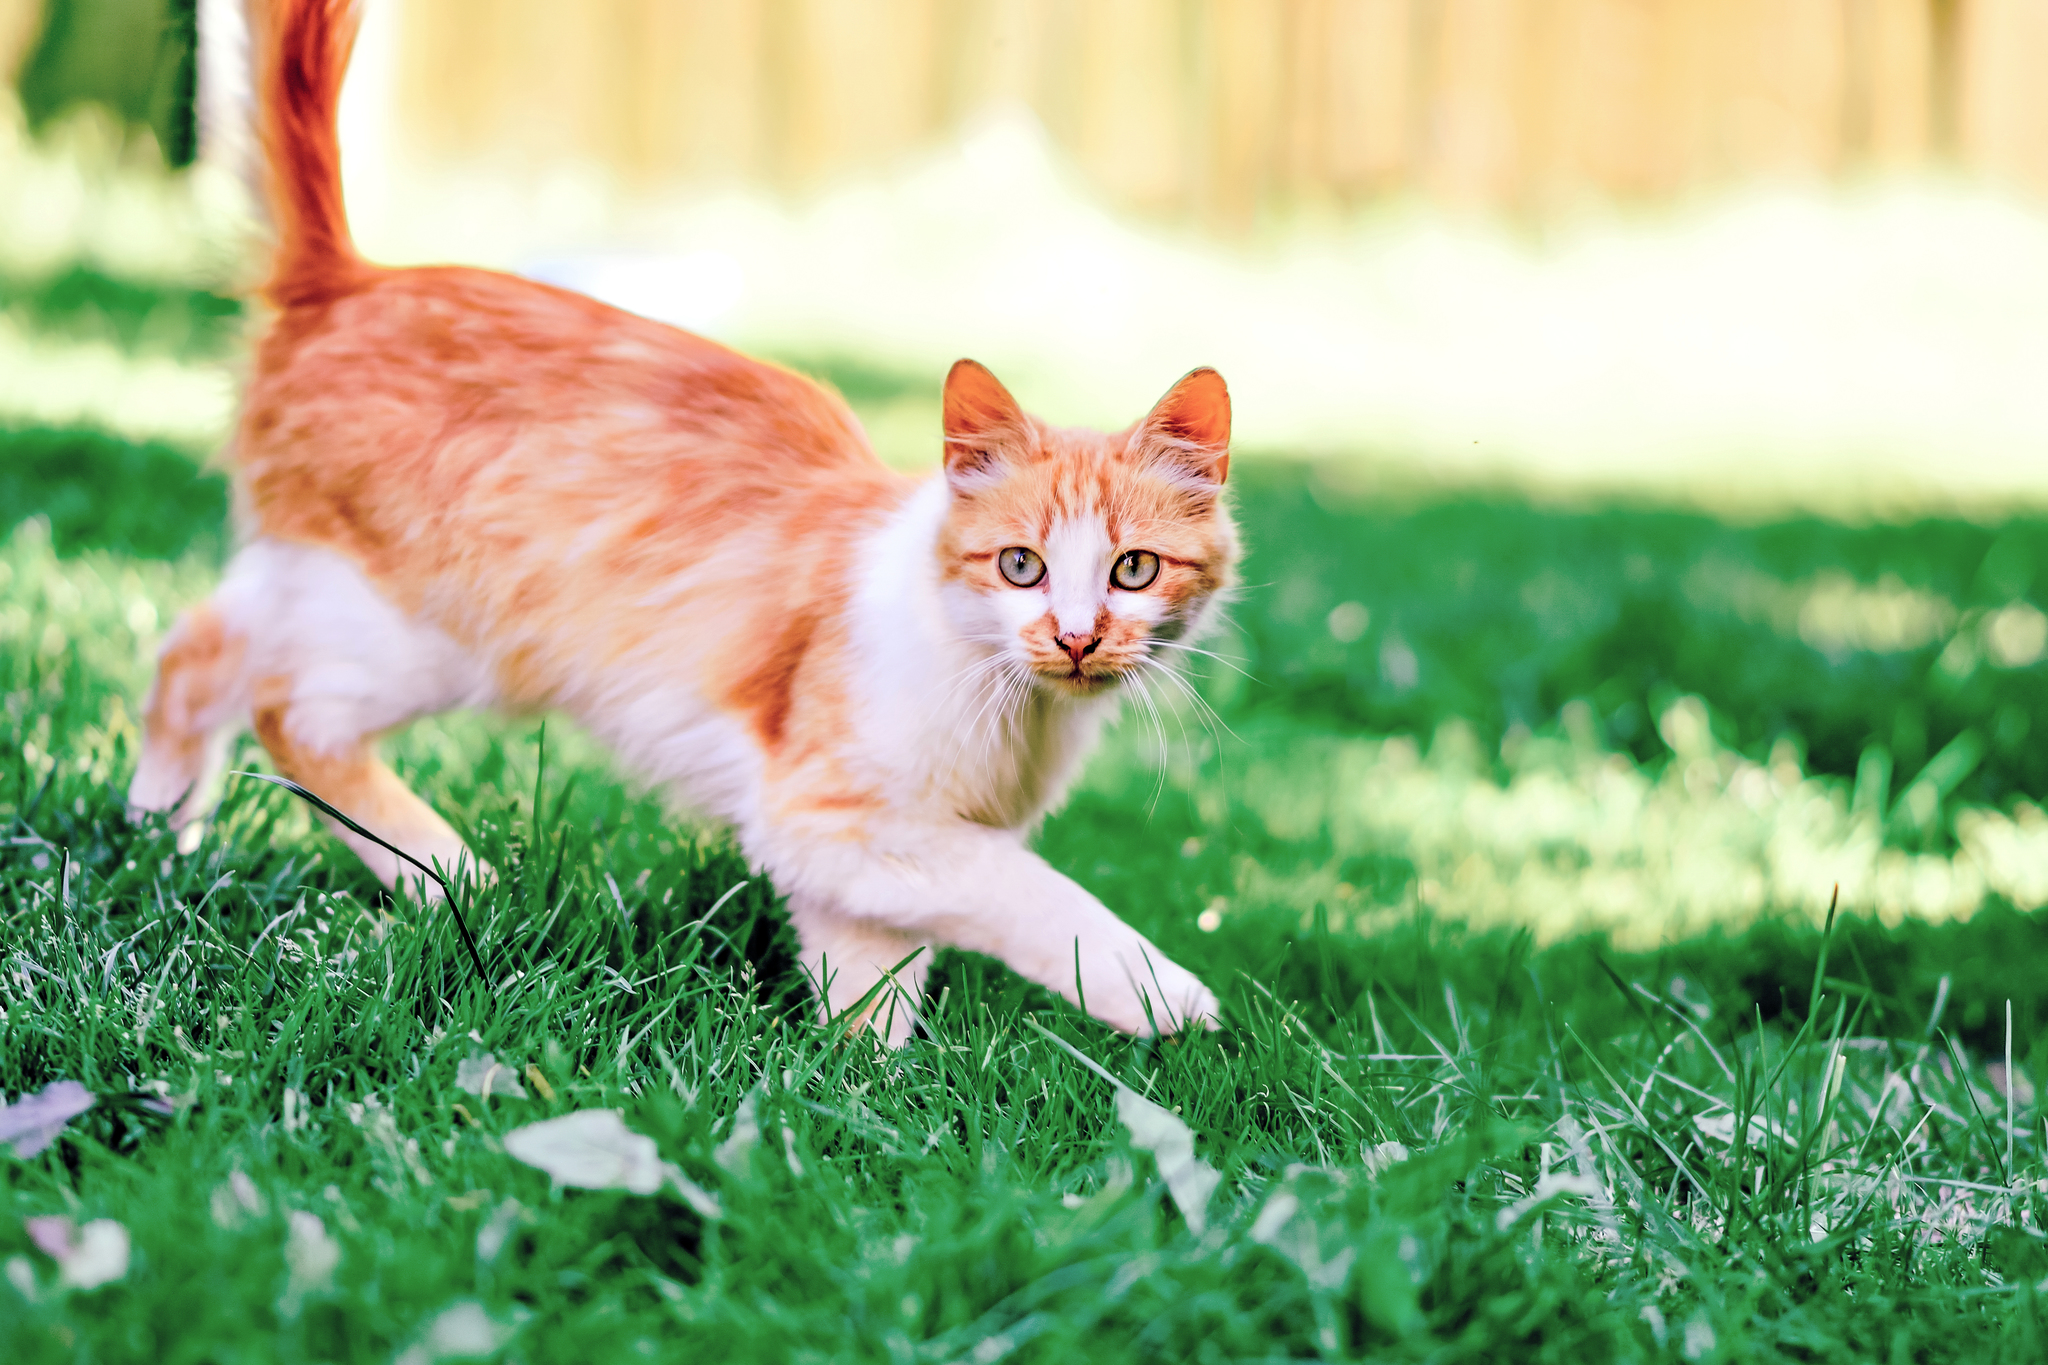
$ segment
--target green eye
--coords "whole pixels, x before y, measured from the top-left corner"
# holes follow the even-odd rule
[[[1111,579],[1114,586],[1127,591],[1139,591],[1149,586],[1157,577],[1160,565],[1158,556],[1151,551],[1133,550],[1120,557],[1112,571]]]
[[[997,558],[1002,575],[1011,585],[1021,588],[1036,586],[1044,577],[1046,572],[1044,561],[1035,551],[1022,547],[1010,547],[1001,551]]]

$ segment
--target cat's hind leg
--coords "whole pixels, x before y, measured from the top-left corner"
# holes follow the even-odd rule
[[[378,756],[374,734],[345,738],[321,737],[296,717],[288,679],[271,678],[260,688],[253,719],[255,732],[280,773],[308,789],[421,864],[439,869],[450,880],[464,867],[473,874],[481,870],[458,833]],[[417,884],[427,898],[437,897],[440,891],[421,871],[380,844],[322,816],[332,832],[358,856],[385,885],[394,888]]]
[[[845,1016],[848,1026],[868,1026],[894,1048],[908,1041],[916,1027],[934,950],[928,940],[907,935],[874,922],[845,915],[810,897],[794,896],[789,901],[790,918],[799,938],[801,963],[820,998],[820,1017],[826,1021]]]
[[[237,561],[256,585],[248,609],[265,619],[251,630],[251,726],[281,774],[301,784],[421,864],[439,868],[451,878],[466,865],[472,876],[483,871],[453,828],[402,781],[377,753],[378,736],[416,717],[489,700],[488,673],[442,630],[399,609],[350,559],[317,547],[257,541]],[[330,819],[329,827],[388,887],[419,887],[430,897],[439,892],[417,867]]]
[[[377,736],[418,716],[489,699],[486,672],[444,632],[401,611],[348,558],[318,547],[257,540],[238,554],[214,600],[181,622],[164,654],[149,706],[149,729],[130,800],[138,809],[175,809],[174,821],[190,820],[203,809],[203,797],[186,795],[203,769],[205,747],[236,721],[249,721],[279,771],[422,863],[453,873],[470,856],[459,835],[376,755]],[[422,873],[379,845],[329,821],[330,827],[388,887],[425,883]]]
[[[202,817],[210,806],[233,728],[247,716],[249,691],[246,669],[247,640],[211,601],[185,612],[174,625],[159,656],[157,672],[144,707],[143,744],[127,799],[131,812],[170,812],[170,825],[180,833],[180,848],[189,852],[203,831]]]

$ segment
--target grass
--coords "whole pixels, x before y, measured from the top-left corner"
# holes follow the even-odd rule
[[[1113,1035],[987,961],[950,953],[935,972],[931,1035],[894,1054],[814,1024],[774,896],[716,833],[682,826],[559,721],[539,728],[451,717],[399,736],[396,761],[504,875],[465,901],[490,974],[480,981],[448,917],[388,899],[284,791],[241,780],[195,854],[120,811],[150,650],[176,609],[205,593],[222,558],[224,493],[175,450],[68,431],[0,434],[0,988],[0,1093],[75,1078],[106,1098],[35,1158],[0,1158],[0,1358],[202,1360],[504,1359],[1245,1360],[2038,1360],[2048,1133],[2033,1081],[2048,1063],[2041,921],[1993,889],[1950,921],[1883,923],[1854,899],[1828,919],[1776,893],[1704,934],[1659,928],[1694,865],[1678,859],[1626,903],[1647,948],[1561,920],[1494,923],[1442,907],[1507,903],[1478,872],[1514,865],[1570,890],[1641,854],[1600,827],[1509,830],[1502,793],[1557,812],[1631,782],[1694,821],[1747,809],[1772,839],[1837,806],[1873,852],[1918,875],[1973,865],[1967,830],[2042,793],[2036,564],[2048,564],[2048,524],[1746,525],[1651,509],[1574,510],[1368,486],[1254,455],[1233,471],[1252,555],[1225,666],[1200,679],[1228,731],[1183,714],[1120,731],[1038,845],[1221,991],[1231,1022],[1217,1035],[1150,1044]],[[720,1205],[714,1219],[673,1195],[560,1189],[503,1150],[513,1127],[577,1109],[614,1107]],[[1182,1119],[1222,1179],[1200,1231],[1120,1121],[1114,1090],[1045,1030]],[[134,1247],[127,1275],[101,1289],[64,1290],[24,1219],[117,1219]],[[148,349],[151,332],[87,317],[191,307],[184,292],[35,291],[35,327]],[[525,1100],[462,1090],[457,1067],[486,1050],[527,1078]],[[840,384],[860,403],[916,399],[903,380],[839,365]],[[1374,804],[1380,791],[1462,812],[1455,834]],[[735,1141],[750,1096],[759,1140]]]

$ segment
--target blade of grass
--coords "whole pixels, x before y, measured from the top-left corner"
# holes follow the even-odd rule
[[[283,788],[309,803],[354,833],[373,842],[425,873],[439,886],[473,964],[478,985],[487,989],[489,978],[477,945],[469,930],[451,886],[441,873],[369,830],[299,783],[284,777],[248,771],[235,771],[230,776],[251,778]]]

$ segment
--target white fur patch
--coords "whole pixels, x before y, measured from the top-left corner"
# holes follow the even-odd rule
[[[489,703],[495,690],[484,667],[445,632],[407,616],[380,593],[348,558],[324,548],[259,538],[236,555],[213,602],[228,630],[248,640],[248,677],[287,676],[292,679],[289,722],[296,740],[332,752],[427,712]]]
[[[1048,568],[1045,583],[1047,604],[1057,623],[1057,634],[1092,634],[1102,609],[1108,605],[1108,577],[1115,550],[1102,517],[1063,517],[1051,526],[1043,552]]]

